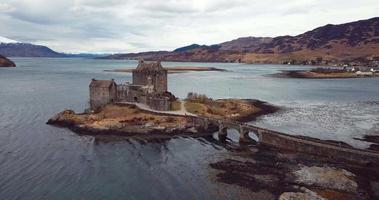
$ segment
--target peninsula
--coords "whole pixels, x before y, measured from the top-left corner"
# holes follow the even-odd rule
[[[1,55],[0,56],[0,67],[16,67],[15,63],[7,58]]]

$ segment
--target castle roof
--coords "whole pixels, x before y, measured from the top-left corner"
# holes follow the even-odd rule
[[[152,62],[146,62],[142,60],[139,60],[139,63],[137,67],[134,71],[165,71],[167,70],[163,68],[160,61]]]
[[[91,84],[90,82],[90,87],[96,87],[105,88],[109,88],[112,84],[116,84],[115,83],[113,79],[111,80],[98,80],[92,79]]]

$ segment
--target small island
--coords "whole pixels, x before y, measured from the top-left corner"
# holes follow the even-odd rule
[[[359,68],[346,69],[330,68],[317,68],[309,70],[297,70],[281,71],[283,72],[277,74],[273,74],[274,77],[287,78],[294,78],[315,79],[321,79],[342,78],[352,78],[373,77],[379,77],[379,70],[375,68],[372,68],[363,67]]]
[[[79,134],[88,135],[103,135],[132,136],[154,138],[158,138],[185,135],[194,136],[208,135],[217,131],[219,127],[212,124],[206,124],[199,122],[199,117],[206,117],[214,119],[232,120],[241,122],[254,120],[257,117],[266,114],[276,112],[278,108],[265,102],[257,100],[233,99],[226,99],[214,100],[204,95],[190,92],[185,100],[180,100],[167,91],[167,78],[168,70],[162,67],[161,62],[146,62],[140,60],[137,68],[132,71],[133,75],[133,83],[118,84],[113,80],[99,80],[93,79],[89,85],[90,95],[90,108],[83,113],[76,113],[71,110],[66,110],[57,114],[46,123],[68,128]]]
[[[168,67],[164,68],[167,69],[169,74],[176,73],[182,73],[194,71],[218,71],[223,72],[228,70],[212,67],[206,67],[188,66],[176,66],[174,67]],[[110,72],[117,72],[132,73],[134,69],[116,69],[114,70],[105,70],[103,71]]]
[[[0,56],[0,67],[16,67],[15,63],[7,58],[1,55]]]

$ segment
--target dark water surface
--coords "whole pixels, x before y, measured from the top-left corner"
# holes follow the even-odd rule
[[[177,138],[161,142],[147,143],[134,140],[107,143],[95,142],[94,138],[79,136],[66,129],[51,126],[44,124],[52,115],[67,108],[82,111],[86,108],[88,100],[88,85],[91,78],[104,79],[115,78],[118,82],[131,81],[131,74],[104,72],[104,69],[131,68],[137,66],[135,61],[92,60],[86,59],[14,58],[17,68],[0,68],[0,199],[8,200],[17,199],[181,199],[228,199],[232,196],[246,194],[243,189],[236,187],[228,187],[215,181],[208,163],[229,155],[230,151],[211,138]],[[357,79],[307,80],[299,79],[277,79],[265,75],[284,70],[303,67],[297,66],[204,63],[163,63],[164,66],[211,66],[231,70],[227,72],[195,72],[169,75],[169,90],[179,97],[185,97],[188,92],[193,91],[204,93],[213,98],[254,98],[264,100],[283,107],[281,112],[260,118],[256,124],[294,134],[301,134],[326,139],[340,140],[361,148],[367,147],[369,143],[356,140],[365,134],[379,132],[379,78]]]

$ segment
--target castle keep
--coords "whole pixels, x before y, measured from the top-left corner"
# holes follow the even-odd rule
[[[130,102],[146,104],[151,108],[156,110],[165,111],[170,110],[171,102],[175,100],[175,97],[171,93],[167,91],[167,70],[162,67],[160,61],[154,62],[146,62],[140,59],[137,68],[133,70],[133,83],[118,84],[113,80],[98,80],[92,79],[89,87],[90,91],[90,106],[91,110],[96,110],[110,103],[125,102]]]

